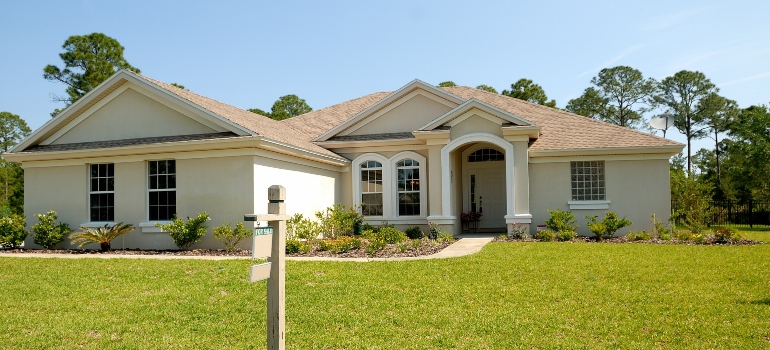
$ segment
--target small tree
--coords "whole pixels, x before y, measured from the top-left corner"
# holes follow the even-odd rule
[[[0,218],[0,247],[7,248],[17,248],[23,243],[29,232],[25,229],[25,219],[22,215],[12,214],[11,215]]]
[[[211,220],[206,211],[198,214],[196,218],[192,218],[188,217],[186,223],[175,215],[171,223],[164,225],[157,222],[155,226],[160,228],[164,231],[168,232],[174,242],[180,249],[184,250],[188,249],[193,244],[200,241],[202,237],[206,233],[207,229],[205,222]]]
[[[213,232],[214,236],[222,242],[228,252],[234,252],[237,248],[238,244],[250,235],[250,230],[246,228],[242,222],[237,223],[234,230],[229,222],[223,222],[222,226],[216,227]]]
[[[78,247],[80,249],[84,246],[93,243],[99,243],[101,251],[109,251],[111,248],[111,241],[116,238],[122,235],[130,232],[134,230],[134,227],[130,224],[125,224],[121,222],[111,226],[106,223],[103,227],[91,228],[81,227],[78,231],[70,235],[71,243],[72,245],[79,244]]]
[[[65,236],[71,232],[68,224],[64,223],[56,222],[58,217],[56,211],[50,211],[45,214],[35,214],[39,221],[39,222],[31,227],[34,234],[33,242],[47,249],[52,249],[59,243],[64,240]]]

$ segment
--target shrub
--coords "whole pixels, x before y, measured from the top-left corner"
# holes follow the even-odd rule
[[[380,240],[374,239],[376,240],[370,240],[368,245],[365,248],[365,252],[370,255],[372,255],[381,250],[384,249],[387,244],[387,243],[384,242]]]
[[[216,227],[213,231],[213,235],[224,244],[225,248],[228,252],[232,252],[236,250],[239,243],[251,234],[251,231],[245,227],[243,223],[238,222],[233,230],[229,222],[223,222],[222,226]]]
[[[563,211],[560,209],[555,210],[548,210],[551,216],[545,223],[548,228],[553,231],[559,232],[564,231],[576,231],[579,226],[576,223],[575,219],[574,214],[569,211]]]
[[[629,232],[626,236],[626,238],[630,241],[635,241],[650,240],[653,236],[645,230],[643,230],[638,232],[634,231],[629,231]]]
[[[103,227],[91,228],[81,227],[78,232],[73,233],[70,237],[72,246],[78,244],[79,249],[88,244],[95,243],[99,243],[101,251],[109,251],[111,248],[111,241],[116,238],[124,234],[126,234],[134,230],[134,227],[130,224],[125,224],[121,222],[111,226],[106,223]]]
[[[513,223],[510,231],[508,234],[508,238],[519,239],[524,239],[529,238],[529,234],[527,232],[524,225],[517,223]]]
[[[562,242],[566,241],[570,241],[578,235],[575,231],[560,231],[555,233],[555,239]]]
[[[68,224],[64,223],[56,222],[58,217],[56,211],[50,211],[45,214],[35,214],[39,221],[39,222],[32,227],[32,231],[34,234],[34,243],[38,244],[46,249],[52,249],[59,243],[64,240],[65,236],[71,232]]]
[[[388,244],[392,244],[399,243],[403,242],[407,238],[404,232],[398,230],[392,227],[384,227],[374,234],[376,240],[380,240]]]
[[[652,235],[662,240],[670,240],[673,230],[671,227],[667,227],[664,223],[658,220],[654,212],[651,216],[651,222],[653,226],[653,230]]]
[[[319,231],[319,225],[318,223],[306,218],[301,213],[296,213],[286,222],[287,226],[287,239],[310,240],[318,237]]]
[[[680,241],[689,241],[694,240],[694,236],[691,232],[684,230],[677,230],[675,234],[675,238]]]
[[[436,238],[437,242],[441,243],[448,242],[450,243],[455,241],[455,239],[452,234],[451,234],[447,232],[443,232]]]
[[[554,240],[555,236],[555,232],[551,230],[540,230],[542,231],[538,231],[534,237],[539,240],[545,242],[550,242]]]
[[[28,232],[25,228],[26,225],[24,216],[16,214],[12,214],[0,218],[0,247],[7,248],[15,248],[20,246],[24,241],[28,234]]]
[[[612,238],[619,229],[632,225],[632,222],[624,218],[620,219],[617,214],[611,211],[607,211],[601,222],[597,222],[597,216],[586,216],[586,219],[591,220],[586,224],[589,228],[596,236],[598,240],[602,240],[604,238]]]
[[[421,244],[421,240],[412,240],[411,243],[413,249],[415,249],[419,248]]]
[[[319,249],[323,251],[329,251],[336,254],[339,253],[344,253],[354,249],[358,249],[361,248],[362,244],[361,240],[357,238],[346,236],[337,239],[329,240],[321,240],[319,243]]]
[[[405,232],[406,236],[410,239],[421,239],[424,235],[423,231],[417,226],[410,226]]]
[[[164,231],[168,232],[177,247],[184,250],[188,249],[193,244],[200,241],[200,240],[207,230],[206,221],[211,220],[206,211],[198,214],[196,218],[192,218],[188,217],[186,223],[175,215],[171,223],[163,225],[157,222],[155,226],[160,228]]]
[[[728,227],[723,228],[714,228],[713,230],[715,243],[727,243],[731,242],[738,241],[742,238],[740,234]]]
[[[299,240],[293,239],[287,239],[286,242],[286,246],[285,250],[286,254],[294,254],[299,253],[301,249],[303,244]]]
[[[362,222],[362,217],[358,210],[352,207],[348,208],[340,204],[335,205],[323,211],[316,212],[315,214],[318,219],[318,229],[325,237],[334,239],[343,235],[352,235],[354,225]]]
[[[428,223],[429,227],[429,232],[427,236],[430,239],[436,239],[443,231],[438,224],[431,222]]]

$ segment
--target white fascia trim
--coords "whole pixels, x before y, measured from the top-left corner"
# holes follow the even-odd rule
[[[321,162],[339,166],[347,165],[350,162],[340,156],[336,157],[323,154],[281,142],[270,139],[260,137],[261,145],[271,145],[265,148],[267,148],[284,151],[280,153],[283,153]]]
[[[83,223],[78,227],[87,228],[96,228],[105,227],[106,224],[109,227],[116,225],[116,222],[86,222],[88,223]]]
[[[480,109],[472,108],[461,114],[457,117],[453,119],[446,123],[447,126],[453,127],[461,123],[467,119],[474,116],[478,116],[498,125],[502,126],[505,120]]]
[[[447,216],[442,215],[438,216],[428,216],[427,219],[429,223],[432,223],[440,225],[454,225],[457,219],[456,216]]]
[[[525,119],[521,118],[499,108],[474,98],[469,99],[469,100],[446,113],[420,128],[417,130],[431,130],[453,119],[474,108],[481,110],[509,122],[519,125],[531,126],[535,124]]]
[[[507,215],[512,216],[515,212],[515,204],[514,195],[515,191],[514,180],[514,149],[511,143],[497,136],[485,133],[472,133],[460,137],[450,142],[441,149],[442,203],[442,216],[447,217],[451,216],[451,201],[450,197],[451,193],[451,184],[450,153],[457,148],[469,143],[482,142],[493,143],[505,151],[505,167]]]
[[[373,141],[333,141],[317,142],[314,143],[327,149],[349,148],[366,147],[374,147],[398,145],[422,145],[425,143],[420,140],[415,138],[413,139],[408,139],[379,140]]]
[[[582,201],[577,201],[571,200],[567,202],[570,210],[608,210],[611,202],[610,200],[604,200]]]
[[[507,215],[504,217],[506,221],[506,224],[527,223],[528,224],[532,222],[532,215],[530,214],[517,214],[513,215]]]
[[[327,140],[341,131],[357,123],[371,113],[399,99],[416,88],[420,88],[459,105],[466,101],[444,90],[424,82],[418,79],[415,79],[374,104],[363,110],[347,120],[315,138],[312,140],[318,142]]]
[[[165,225],[171,223],[171,221],[147,221],[145,222],[140,222],[138,226],[140,227],[143,233],[160,233],[165,232],[160,228],[155,226],[156,223],[160,223],[161,225]]]
[[[645,155],[660,154],[672,156],[681,152],[685,145],[681,144],[680,145],[658,146],[616,147],[618,148],[597,148],[575,149],[553,150],[530,150],[529,153],[530,158],[553,157],[582,156],[611,155]]]

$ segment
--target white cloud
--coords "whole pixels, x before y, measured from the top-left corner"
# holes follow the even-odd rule
[[[699,14],[714,9],[717,5],[712,5],[699,8],[685,10],[677,12],[663,14],[649,18],[642,24],[640,30],[647,32],[664,30],[686,21],[686,20]]]
[[[593,74],[605,68],[609,68],[616,63],[620,61],[626,57],[638,51],[643,48],[646,44],[637,44],[626,48],[611,58],[609,60],[605,61],[595,68],[586,71],[575,77],[580,78],[590,74]]]
[[[722,83],[717,84],[717,86],[722,87],[740,84],[745,82],[762,79],[769,78],[770,78],[770,71],[766,71],[768,72],[761,73],[746,77],[737,79]]]

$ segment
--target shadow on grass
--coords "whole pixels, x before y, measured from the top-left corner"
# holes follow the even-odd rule
[[[746,304],[763,305],[770,306],[770,297],[767,298],[748,301],[743,302]]]

